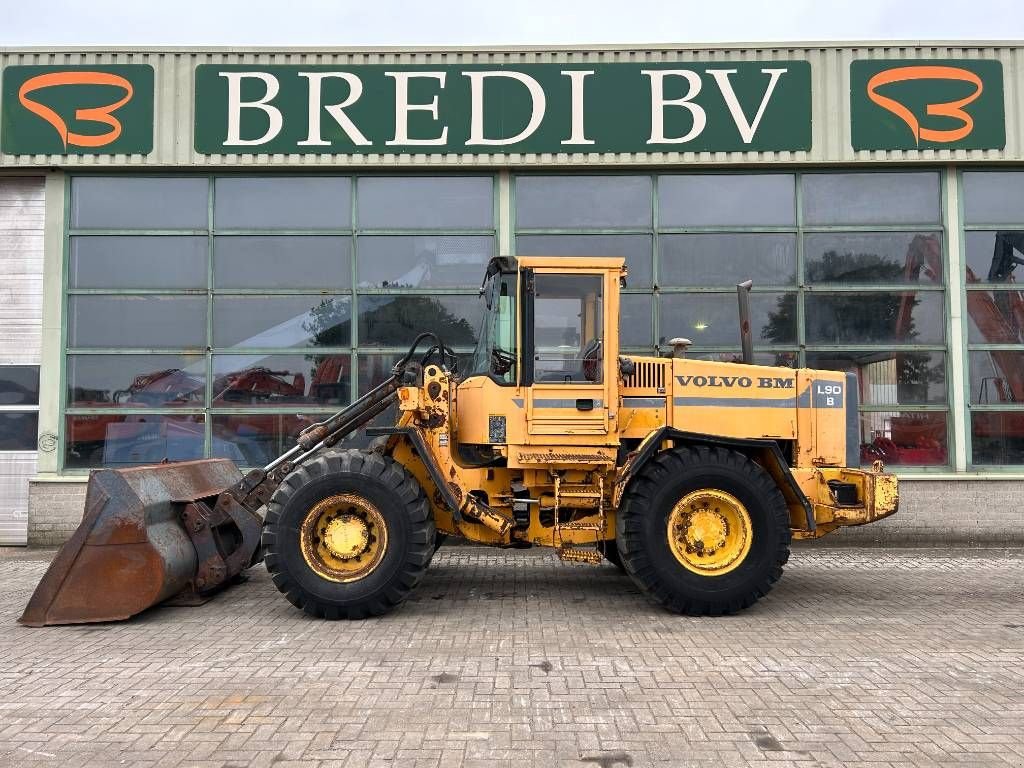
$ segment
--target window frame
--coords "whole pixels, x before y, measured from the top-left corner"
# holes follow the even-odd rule
[[[108,168],[70,172],[64,185],[64,229],[62,235],[61,344],[58,440],[57,450],[59,472],[67,475],[86,474],[90,469],[67,466],[68,417],[83,415],[145,415],[176,416],[201,415],[204,421],[204,456],[211,456],[214,425],[218,416],[244,415],[285,416],[299,413],[322,417],[337,412],[338,406],[313,404],[251,407],[212,405],[213,355],[298,354],[308,353],[348,357],[349,397],[354,399],[359,391],[359,357],[368,354],[405,354],[407,346],[359,346],[359,299],[377,296],[445,296],[478,297],[477,286],[405,288],[360,287],[357,282],[358,238],[393,235],[455,236],[462,235],[491,237],[492,248],[484,264],[499,253],[501,217],[498,172],[472,172],[443,173],[434,168],[408,172],[337,169],[327,173],[307,170],[262,168],[258,171],[226,169],[196,172],[120,173]],[[68,404],[68,359],[70,355],[115,354],[204,354],[206,383],[202,407],[122,407],[114,408],[75,407]],[[206,347],[69,347],[68,308],[71,295],[138,295],[205,296],[207,302]],[[206,287],[184,289],[70,288],[70,255],[72,238],[94,236],[151,236],[166,237],[185,235],[206,237]],[[308,288],[217,288],[214,273],[215,237],[270,236],[339,236],[349,239],[349,287],[335,290]],[[320,347],[213,347],[214,331],[213,303],[216,296],[281,296],[312,294],[350,298],[351,343]],[[227,177],[319,177],[327,175],[348,178],[350,186],[350,226],[326,229],[218,229],[215,224],[216,179]],[[145,178],[150,179],[203,178],[207,180],[207,221],[205,229],[122,229],[71,227],[71,216],[73,179],[83,177]],[[483,178],[491,180],[492,207],[490,228],[443,229],[439,228],[362,228],[358,226],[358,178],[400,178],[441,176],[449,178]],[[472,353],[472,347],[456,346],[453,351],[462,354]]]

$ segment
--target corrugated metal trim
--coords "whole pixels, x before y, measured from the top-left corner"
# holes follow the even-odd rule
[[[649,46],[634,48],[620,46],[469,48],[360,48],[338,49],[302,48],[253,48],[241,52],[225,48],[135,50],[127,48],[0,49],[0,65],[148,63],[156,69],[154,151],[147,155],[0,155],[0,169],[56,166],[100,170],[106,168],[197,168],[273,166],[299,168],[331,167],[403,169],[442,167],[566,167],[597,163],[607,167],[686,165],[733,166],[762,164],[973,163],[1024,161],[1024,121],[1016,119],[1024,106],[1024,43],[1017,41],[971,44],[960,42],[897,42],[843,43],[741,43],[718,46]],[[378,64],[674,61],[807,60],[812,64],[812,149],[806,152],[664,153],[450,154],[370,155],[329,154],[203,155],[194,151],[192,133],[194,68],[202,63]],[[855,58],[993,58],[1003,63],[1006,122],[1006,146],[1004,150],[853,151],[850,142],[849,113],[849,63]]]
[[[0,364],[19,364],[36,365],[40,364],[41,344],[43,277],[44,188],[42,178],[29,178],[0,176]]]

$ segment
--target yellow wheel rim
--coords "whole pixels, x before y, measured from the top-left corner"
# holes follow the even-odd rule
[[[383,517],[376,507],[360,496],[349,494],[342,494],[326,498],[314,506],[306,516],[300,529],[300,544],[303,557],[311,569],[326,580],[342,583],[357,581],[371,574],[380,563],[387,549],[387,527]]]
[[[700,575],[715,576],[730,572],[741,564],[749,552],[752,541],[752,526],[749,514],[743,504],[731,494],[716,489],[702,489],[686,494],[673,508],[668,519],[667,537],[669,545],[676,559],[687,569]]]

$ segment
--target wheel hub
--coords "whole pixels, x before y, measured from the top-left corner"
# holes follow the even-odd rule
[[[369,543],[369,528],[366,523],[356,515],[345,514],[330,520],[321,534],[325,545],[332,555],[343,560],[348,560],[366,551]]]
[[[743,504],[731,494],[715,489],[702,489],[686,494],[673,508],[668,517],[667,537],[670,548],[677,561],[690,571],[707,576],[724,574],[738,567],[749,553],[752,539],[752,527],[749,514]]]
[[[365,498],[352,494],[340,494],[323,499],[307,513],[300,530],[300,543],[303,557],[310,568],[320,576],[334,582],[352,582],[366,577],[375,570],[383,558],[387,548],[387,525],[379,510]]]

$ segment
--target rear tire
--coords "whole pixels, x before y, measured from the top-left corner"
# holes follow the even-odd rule
[[[627,573],[652,600],[673,612],[690,615],[722,615],[745,609],[770,591],[788,559],[791,535],[788,510],[783,496],[765,469],[735,450],[703,447],[681,447],[663,452],[647,463],[628,487],[617,516],[617,549]]]
[[[421,581],[434,550],[435,526],[427,500],[415,478],[391,458],[355,449],[321,455],[288,475],[268,504],[262,541],[266,564],[276,586],[293,605],[316,617],[328,619],[357,619],[384,614],[401,604]],[[329,526],[337,526],[337,538],[323,535]]]

